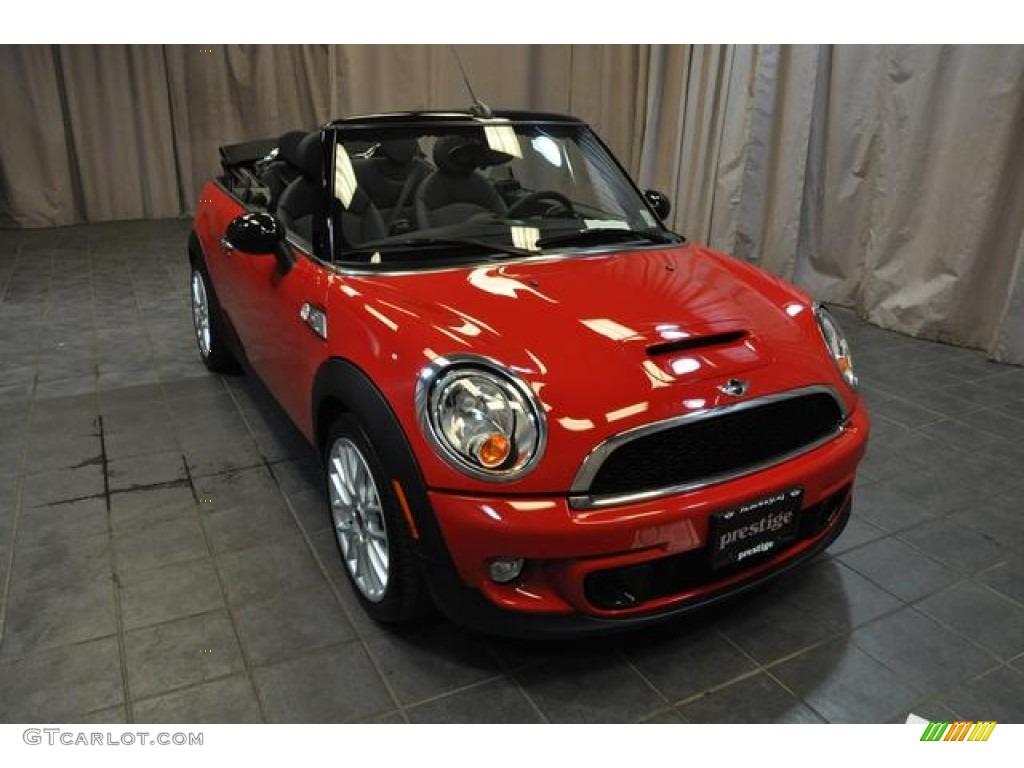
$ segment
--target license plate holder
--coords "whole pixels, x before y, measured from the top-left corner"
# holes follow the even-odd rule
[[[803,487],[793,487],[745,503],[730,509],[715,513],[711,517],[709,529],[709,545],[712,568],[717,571],[741,565],[778,552],[798,536],[803,493]]]

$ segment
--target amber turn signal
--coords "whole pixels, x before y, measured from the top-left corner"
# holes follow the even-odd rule
[[[481,441],[477,451],[478,458],[483,466],[490,468],[497,467],[504,463],[509,456],[510,448],[510,440],[504,435],[499,433],[495,433],[487,436]]]

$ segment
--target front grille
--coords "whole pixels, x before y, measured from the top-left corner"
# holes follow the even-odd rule
[[[638,607],[646,602],[704,586],[717,579],[724,578],[748,569],[780,553],[770,552],[744,560],[742,564],[718,571],[713,571],[707,547],[697,549],[635,565],[593,572],[585,576],[584,587],[586,598],[596,608],[607,610],[620,610]],[[798,539],[790,544],[790,549],[801,541],[818,536],[832,523],[850,499],[850,486],[846,486],[821,501],[801,511]]]
[[[637,438],[615,449],[604,461],[590,485],[589,492],[592,497],[635,493],[688,484],[769,463],[774,459],[796,452],[836,432],[842,421],[842,414],[836,399],[827,393],[814,392],[686,423]]]

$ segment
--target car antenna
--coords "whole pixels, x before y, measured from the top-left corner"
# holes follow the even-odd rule
[[[472,88],[467,74],[462,62],[454,45],[450,43],[449,48],[461,72],[464,83],[472,101],[472,105],[470,111],[475,117],[489,119],[493,117],[492,110],[484,103],[477,98]]]

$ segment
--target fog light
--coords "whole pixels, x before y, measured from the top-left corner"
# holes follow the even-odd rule
[[[500,584],[504,584],[512,581],[517,578],[522,572],[525,562],[523,558],[496,558],[490,562],[489,569],[489,574],[492,581]]]

